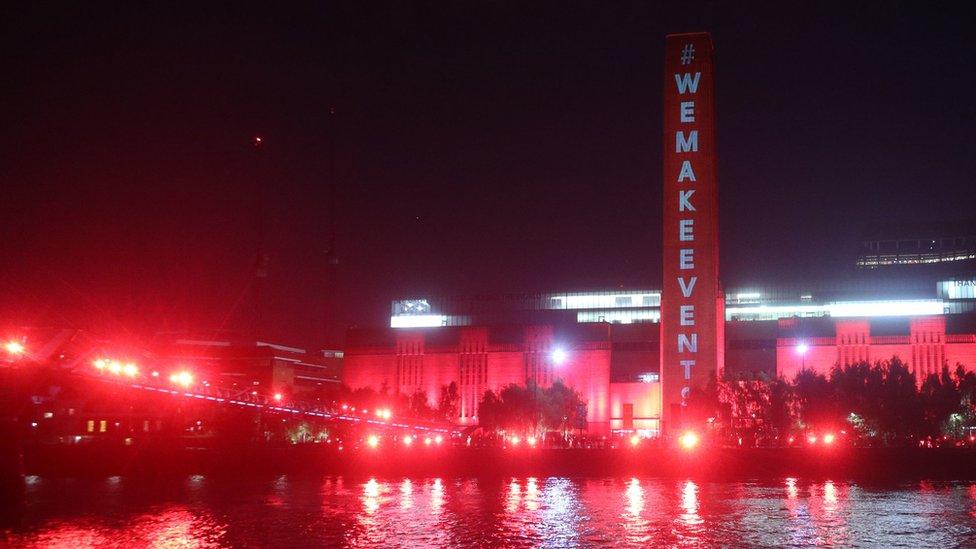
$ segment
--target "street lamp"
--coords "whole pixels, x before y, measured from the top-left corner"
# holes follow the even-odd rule
[[[800,342],[796,347],[796,353],[801,356],[801,369],[805,371],[805,357],[809,350],[809,345],[805,342]]]

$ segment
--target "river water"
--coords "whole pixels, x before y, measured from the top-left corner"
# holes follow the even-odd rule
[[[26,495],[21,504],[4,506],[0,544],[21,547],[208,547],[329,546],[435,547],[538,546],[806,546],[811,545],[933,547],[976,546],[976,484],[916,482],[877,486],[837,481],[809,482],[790,478],[749,482],[715,482],[643,478],[363,478],[284,476],[243,481],[199,475],[155,480],[114,477],[98,479],[61,479],[28,477]]]

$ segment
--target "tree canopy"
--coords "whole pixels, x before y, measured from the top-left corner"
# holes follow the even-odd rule
[[[806,431],[846,431],[864,443],[890,445],[911,444],[928,437],[969,435],[969,427],[976,427],[974,396],[976,392],[976,375],[959,365],[951,372],[947,366],[938,373],[929,375],[919,383],[910,368],[897,357],[872,364],[862,362],[833,368],[827,375],[809,370],[800,371],[791,382],[783,378],[732,378],[714,382],[693,392],[689,405],[691,414],[698,422],[707,417],[718,422],[727,436],[750,439],[763,444],[783,444],[791,434]]]
[[[556,381],[550,387],[541,387],[532,382],[525,386],[514,384],[510,384],[502,388],[497,394],[492,391],[486,391],[479,405],[479,425],[489,430],[500,430],[537,433],[544,430],[565,430],[574,428],[586,421],[586,405],[577,392],[560,381]]]

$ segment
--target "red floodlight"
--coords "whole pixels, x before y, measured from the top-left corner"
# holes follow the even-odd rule
[[[188,387],[192,384],[194,379],[192,374],[189,372],[184,370],[173,374],[169,378],[172,383],[185,387]]]
[[[687,450],[691,450],[695,448],[699,445],[700,439],[697,433],[691,431],[687,431],[679,437],[679,442],[683,448]]]
[[[12,355],[19,356],[24,354],[26,350],[25,346],[20,342],[15,340],[11,340],[4,344],[4,347],[7,352]]]

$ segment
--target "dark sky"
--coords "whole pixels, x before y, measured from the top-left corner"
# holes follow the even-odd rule
[[[918,3],[776,3],[765,7],[739,2],[659,6],[652,3],[424,2],[357,7],[349,5],[245,10],[241,4],[146,8],[122,4],[3,14],[3,74],[0,98],[0,239],[0,323],[86,326],[105,334],[144,335],[154,330],[241,328],[252,313],[260,202],[264,203],[268,275],[261,289],[263,337],[293,344],[336,343],[347,325],[384,323],[392,297],[660,285],[661,101],[664,34],[710,30],[716,47],[723,279],[726,285],[825,278],[850,270],[859,237],[869,223],[935,221],[973,217],[976,121],[973,11]],[[329,268],[330,184],[336,183],[338,267]],[[260,152],[251,145],[255,134],[266,140]]]

